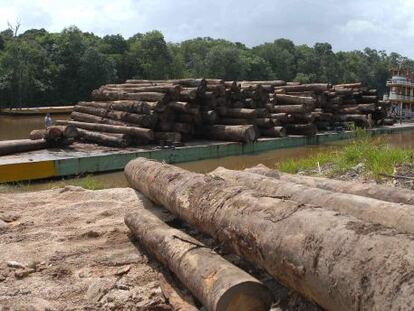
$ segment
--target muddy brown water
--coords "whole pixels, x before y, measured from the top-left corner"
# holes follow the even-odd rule
[[[30,132],[35,129],[40,129],[44,128],[44,119],[45,115],[24,115],[20,116],[4,115],[0,115],[0,140],[25,139],[29,138]],[[69,119],[70,114],[52,114],[52,120]]]
[[[210,172],[220,166],[230,169],[242,169],[254,166],[261,163],[271,168],[275,166],[280,161],[287,159],[298,159],[305,158],[313,154],[330,149],[339,147],[347,141],[339,141],[339,142],[293,148],[274,150],[262,153],[239,156],[233,156],[216,159],[212,159],[175,164],[180,167],[192,171],[202,173]],[[31,130],[43,127],[43,116],[28,116],[20,117],[0,116],[0,140],[27,138]],[[127,182],[122,172],[113,172],[94,175],[91,182],[96,186],[105,188],[124,187],[128,186]],[[70,178],[65,180],[43,181],[39,182],[25,183],[20,187],[11,189],[14,191],[35,191],[57,187],[61,187],[67,184],[76,184],[85,185],[79,178]],[[410,149],[414,148],[414,131],[380,136],[387,141],[386,142],[392,146]],[[53,115],[52,119],[66,119],[70,115]]]

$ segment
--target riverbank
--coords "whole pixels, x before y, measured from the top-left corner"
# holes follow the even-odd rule
[[[383,137],[370,138],[368,134],[362,130],[355,131],[355,137],[341,146],[335,146],[301,159],[287,159],[276,164],[276,168],[282,172],[306,175],[315,175],[344,180],[384,183],[391,184],[410,189],[414,189],[414,167],[413,163],[414,155],[414,149],[395,146],[388,140]]]

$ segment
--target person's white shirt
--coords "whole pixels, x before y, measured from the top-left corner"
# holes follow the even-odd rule
[[[44,120],[45,124],[46,129],[47,128],[51,126],[52,124],[52,119],[50,115],[50,113],[47,113]]]

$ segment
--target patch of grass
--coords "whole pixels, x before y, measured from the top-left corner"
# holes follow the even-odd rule
[[[99,181],[91,175],[87,175],[87,176],[76,179],[69,182],[69,184],[76,186],[82,187],[82,188],[90,190],[97,190],[104,189],[104,184]]]
[[[369,135],[364,130],[356,129],[354,132],[354,138],[341,148],[335,150],[331,150],[313,155],[304,159],[296,160],[289,160],[283,161],[277,164],[277,168],[283,172],[296,173],[299,171],[318,168],[318,161],[320,165],[326,164],[330,164],[330,171],[327,175],[333,175],[346,172],[360,163],[364,164],[362,173],[375,179],[381,178],[381,174],[385,174],[389,175],[393,174],[394,168],[397,165],[413,161],[414,154],[413,150],[408,150],[389,146],[381,139],[370,139]]]

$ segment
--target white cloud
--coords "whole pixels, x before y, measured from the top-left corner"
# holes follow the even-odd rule
[[[380,50],[395,51],[414,58],[414,0],[408,0],[350,0],[346,1],[332,0],[255,0],[197,0],[74,0],[70,1],[54,0],[0,0],[0,27],[7,28],[7,21],[14,22],[18,17],[22,22],[22,30],[33,28],[45,28],[50,31],[61,31],[64,27],[75,25],[85,31],[90,31],[100,35],[120,33],[127,37],[139,32],[144,32],[157,29],[163,32],[168,41],[178,41],[201,36],[208,36],[243,42],[250,46],[273,40],[282,37],[290,39],[296,43],[312,45],[316,42],[330,42],[335,50],[343,50],[362,49],[366,46]]]

